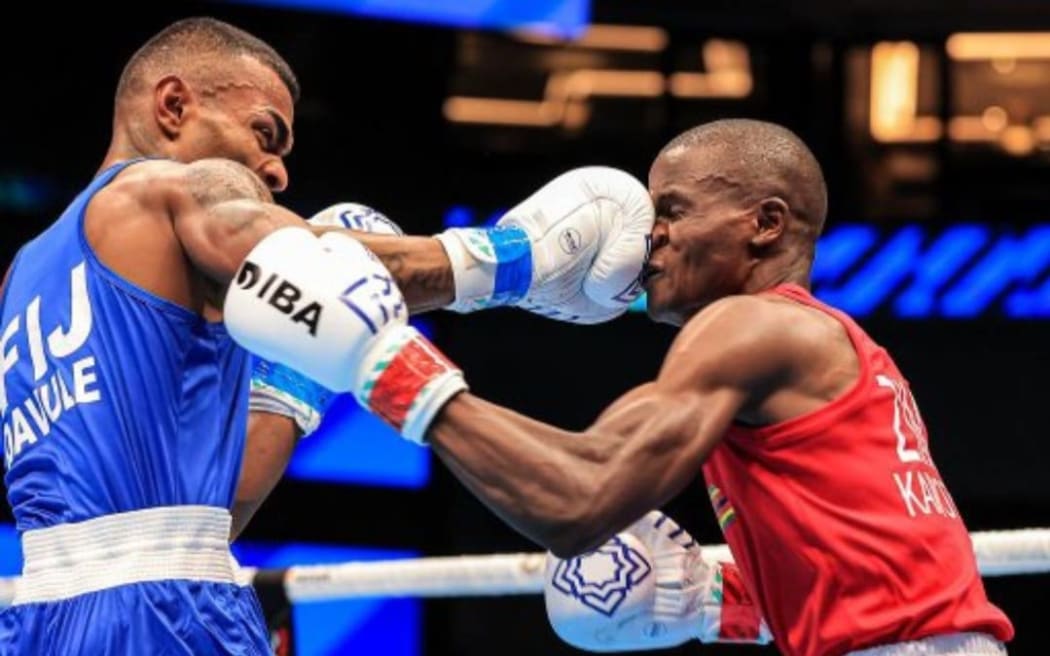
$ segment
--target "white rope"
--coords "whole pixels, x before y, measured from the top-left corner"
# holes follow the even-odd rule
[[[444,597],[525,595],[542,593],[544,583],[545,553],[521,553],[489,555],[422,558],[388,561],[356,562],[334,565],[292,566],[283,573],[286,591],[291,602],[313,601],[362,597]],[[984,577],[1045,573],[1050,571],[1050,529],[1022,529],[1003,531],[976,532],[971,534],[980,572]],[[710,545],[703,548],[708,558],[714,561],[732,561],[727,545]],[[0,608],[8,605],[13,597],[15,578],[0,578]],[[248,584],[256,570],[243,567],[237,581]]]
[[[447,557],[316,566],[296,566],[288,569],[285,579],[286,590],[292,602],[372,596],[397,597],[447,597],[516,595],[537,594],[543,592],[545,553]],[[984,577],[1050,572],[1050,529],[1024,529],[1010,531],[976,532],[971,534],[979,568]],[[702,546],[706,558],[712,561],[733,562],[727,544]]]

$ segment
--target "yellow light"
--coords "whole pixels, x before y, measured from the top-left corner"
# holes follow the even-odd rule
[[[696,98],[741,98],[749,96],[754,86],[750,68],[750,55],[746,44],[738,41],[719,39],[711,39],[706,41],[702,49],[702,61],[705,72],[675,72],[669,78],[669,88],[673,96]]]
[[[668,41],[667,32],[661,28],[648,26],[595,24],[587,28],[579,37],[567,41],[541,32],[526,30],[512,31],[513,36],[520,41],[540,45],[566,45],[594,49],[648,52],[660,52],[665,49]]]
[[[887,142],[909,140],[916,129],[918,85],[919,49],[913,42],[880,42],[873,47],[871,60],[870,131],[875,140]]]
[[[952,59],[963,61],[1026,59],[1050,59],[1050,32],[997,32],[993,33],[957,33],[950,36],[946,43],[946,50]]]
[[[597,49],[658,52],[664,50],[669,40],[666,31],[657,27],[622,25],[591,25],[575,43],[578,46]]]
[[[493,98],[454,96],[446,99],[443,109],[446,119],[452,122],[467,123],[480,123],[540,127],[548,127],[558,124],[561,118],[556,108],[545,102],[524,101]]]
[[[1009,118],[1006,111],[1002,107],[993,105],[986,108],[981,116],[981,120],[984,127],[990,132],[999,132],[1007,128],[1009,124]]]
[[[957,116],[950,119],[949,124],[948,133],[951,140],[958,142],[985,142],[994,140],[995,136],[988,128],[983,117],[971,116]]]
[[[564,84],[565,94],[571,98],[583,98],[597,96],[652,97],[663,95],[665,88],[664,78],[660,73],[651,71],[611,70],[591,70],[586,69],[568,73]]]
[[[581,69],[567,74],[556,74],[549,77],[543,101],[534,101],[484,97],[453,96],[446,99],[443,110],[447,120],[460,123],[481,123],[536,127],[551,127],[561,124],[570,129],[578,129],[586,123],[591,115],[585,101],[596,96],[635,97],[654,97],[662,95],[665,89],[665,78],[658,72],[646,71]]]
[[[1026,126],[1016,125],[1007,128],[1002,133],[1000,137],[1000,144],[1007,153],[1014,156],[1025,156],[1032,153],[1036,145],[1035,134],[1032,129]]]

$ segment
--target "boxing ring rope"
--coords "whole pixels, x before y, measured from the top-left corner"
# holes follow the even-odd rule
[[[362,597],[450,597],[532,595],[541,593],[544,586],[545,553],[529,553],[436,557],[384,561],[354,562],[332,565],[307,565],[278,569],[240,568],[237,579],[244,585],[265,583],[281,585],[292,603]],[[971,536],[981,575],[987,577],[1050,573],[1050,527],[1012,530],[973,532]],[[0,607],[8,606],[13,596],[16,577],[0,578]],[[703,546],[706,556],[713,561],[732,561],[728,548],[723,544]]]

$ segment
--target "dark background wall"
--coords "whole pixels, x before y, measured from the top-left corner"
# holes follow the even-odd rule
[[[204,13],[229,20],[271,42],[296,68],[305,92],[296,117],[296,148],[288,161],[292,185],[280,201],[306,215],[337,200],[353,200],[378,207],[412,233],[437,233],[448,206],[469,204],[481,214],[509,206],[564,169],[589,162],[623,167],[644,179],[652,154],[679,130],[701,120],[728,115],[756,116],[785,123],[809,141],[826,168],[831,190],[831,223],[867,220],[889,228],[914,220],[938,227],[963,220],[1022,226],[1049,219],[1046,159],[959,152],[947,144],[893,148],[859,142],[850,121],[846,79],[850,51],[884,39],[909,38],[936,45],[957,28],[1026,27],[1047,22],[1039,3],[972,3],[968,13],[934,3],[781,3],[770,0],[740,3],[596,2],[594,20],[659,25],[682,47],[712,36],[739,38],[751,46],[757,89],[747,100],[684,103],[665,96],[640,109],[595,108],[593,124],[581,132],[458,127],[443,119],[442,102],[471,71],[463,53],[465,35],[454,29],[211,3],[173,3],[121,13],[119,24],[107,10],[90,18],[51,6],[17,19],[5,15],[0,67],[0,264],[6,266],[19,244],[46,226],[96,171],[108,142],[112,92],[123,64],[138,45],[172,19]],[[912,384],[929,428],[934,456],[971,530],[1046,525],[1050,510],[1044,365],[1050,361],[1046,324],[1038,321],[1010,321],[994,313],[969,321],[899,319],[880,312],[864,318],[864,326],[889,349]],[[570,429],[584,427],[614,396],[653,376],[674,333],[635,314],[599,327],[561,326],[511,310],[471,316],[434,315],[436,339],[465,370],[476,393]],[[505,527],[437,464],[424,492],[284,481],[245,535],[248,539],[313,541],[417,549],[428,554],[531,550],[536,547]],[[426,654],[574,654],[554,639],[537,598],[426,602]],[[1045,575],[988,581],[989,594],[1012,616],[1020,633],[1012,653],[1041,654],[1040,623],[1048,598]],[[721,541],[700,483],[669,505],[670,512],[703,542]],[[891,179],[877,186],[895,156],[935,162],[936,175],[922,182]],[[679,653],[757,653],[754,649],[689,646]],[[654,61],[662,71],[676,68],[673,54]],[[528,53],[505,66],[529,68]]]

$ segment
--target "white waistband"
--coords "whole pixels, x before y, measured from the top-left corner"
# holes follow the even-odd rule
[[[1006,656],[1007,652],[1005,646],[995,638],[983,633],[956,633],[933,636],[918,640],[881,646],[852,652],[846,656]]]
[[[169,506],[108,515],[85,521],[26,531],[21,538],[24,558],[23,575],[17,580],[13,605],[60,600],[95,591],[138,582],[176,579],[221,582],[235,582],[229,546],[231,516],[226,509],[204,506]]]

